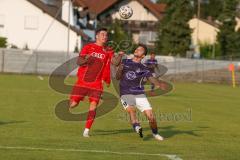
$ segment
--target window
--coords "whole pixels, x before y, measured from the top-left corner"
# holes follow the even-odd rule
[[[151,36],[150,41],[156,41],[157,39],[157,32],[155,32],[151,31]]]
[[[4,28],[5,24],[5,19],[4,15],[0,15],[0,28]]]
[[[148,32],[146,31],[142,31],[141,33],[140,31],[139,41],[140,43],[147,44],[148,40]]]
[[[57,0],[41,0],[42,2],[48,5],[53,6],[57,6],[57,2],[58,4]]]
[[[156,41],[157,35],[157,33],[152,31],[142,31],[141,33],[140,31],[140,35],[139,39],[140,43],[145,43],[143,44],[151,43],[155,41]]]
[[[38,28],[38,17],[36,16],[25,16],[25,19],[24,26],[25,24],[24,28],[30,30],[37,30]]]

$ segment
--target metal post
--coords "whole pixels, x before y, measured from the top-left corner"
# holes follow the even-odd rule
[[[69,8],[68,13],[68,35],[67,40],[68,38],[67,47],[67,59],[69,59],[70,51],[70,43],[69,45],[70,41],[70,21],[71,15],[70,17],[71,11],[71,0],[69,0],[69,3],[68,10]]]
[[[3,49],[2,51],[2,61],[1,72],[4,73],[4,69],[5,61],[5,53]]]
[[[195,70],[196,78],[198,78],[198,60],[196,58],[195,63]]]
[[[201,0],[198,0],[198,5],[197,9],[198,7],[197,14],[197,31],[196,40],[196,44],[198,48],[198,52],[199,50],[199,22],[201,11]]]
[[[202,59],[202,84],[204,81],[204,59]]]
[[[175,56],[174,61],[174,66],[175,70],[174,77],[174,82],[176,82],[177,74],[177,61]]]
[[[36,60],[35,65],[35,74],[39,75],[38,74],[38,58],[39,60],[38,56],[38,52],[35,52],[36,59],[34,60]]]

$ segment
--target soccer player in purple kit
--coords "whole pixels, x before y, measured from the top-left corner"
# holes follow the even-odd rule
[[[142,128],[136,116],[136,108],[140,110],[147,118],[154,138],[159,141],[163,140],[163,137],[159,135],[158,130],[157,123],[153,113],[152,108],[145,94],[144,89],[144,79],[148,80],[156,86],[165,91],[165,84],[161,83],[158,79],[153,76],[153,72],[145,65],[141,63],[142,59],[147,55],[147,48],[145,45],[139,44],[134,53],[134,57],[131,59],[123,59],[121,63],[115,63],[118,67],[116,75],[116,79],[120,80],[120,91],[121,101],[124,108],[128,113],[134,130],[143,138]],[[122,54],[115,58],[121,60]]]

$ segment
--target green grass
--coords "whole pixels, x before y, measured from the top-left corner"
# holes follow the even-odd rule
[[[44,148],[49,150],[35,149],[37,150],[0,148],[0,160],[36,160],[77,160],[82,159],[86,160],[107,159],[123,160],[127,159],[136,160],[141,160],[156,159],[165,160],[169,158],[162,156],[121,155],[105,153],[97,153],[62,151],[53,149],[105,150],[115,152],[120,152],[127,153],[131,152],[155,154],[172,154],[177,155],[184,160],[198,160],[207,159],[212,160],[229,159],[227,160],[239,159],[240,155],[240,129],[239,125],[240,117],[240,88],[234,89],[227,85],[179,83],[174,84],[175,90],[167,95],[149,99],[155,111],[165,113],[165,115],[172,113],[187,113],[188,109],[192,109],[192,121],[178,121],[171,119],[164,119],[158,123],[160,132],[167,139],[161,143],[153,140],[147,122],[143,122],[144,132],[145,137],[141,139],[132,131],[131,127],[127,121],[121,118],[124,114],[120,104],[111,112],[96,120],[91,131],[92,137],[88,139],[81,137],[84,126],[84,122],[67,122],[58,119],[54,112],[55,105],[60,101],[66,99],[69,95],[64,95],[56,92],[49,88],[47,76],[42,82],[35,76],[5,75],[0,75],[0,146],[17,147]],[[80,104],[73,112],[79,112],[87,109],[87,103],[85,102]],[[68,83],[73,83],[74,79],[67,79]],[[114,93],[113,88],[108,89]]]

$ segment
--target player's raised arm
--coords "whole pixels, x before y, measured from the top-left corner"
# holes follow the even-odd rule
[[[119,55],[114,56],[112,59],[111,63],[116,66],[119,66],[121,64],[122,58],[125,53],[122,51],[121,51],[117,54]]]
[[[123,64],[120,64],[117,70],[116,74],[116,78],[117,80],[121,80],[122,76],[123,72],[122,74],[123,70]]]

